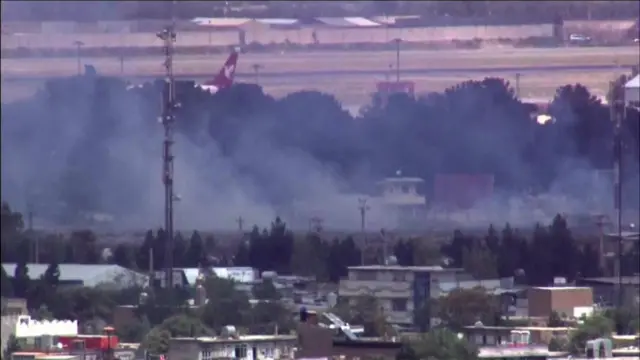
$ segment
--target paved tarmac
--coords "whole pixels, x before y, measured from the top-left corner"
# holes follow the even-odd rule
[[[553,72],[564,73],[577,72],[616,71],[624,68],[617,65],[582,65],[578,66],[547,66],[525,67],[480,68],[434,68],[412,69],[401,69],[400,73],[401,77],[410,76],[453,76],[487,74],[509,74],[548,73]],[[258,76],[254,73],[236,73],[236,77],[240,80],[253,80],[257,77],[261,79],[288,80],[283,82],[296,82],[306,79],[334,77],[332,78],[349,77],[363,77],[386,76],[395,77],[396,71],[370,70],[334,70],[330,71],[306,71],[274,72],[260,72]],[[43,81],[52,77],[39,75],[3,75],[2,80],[7,82],[18,81]],[[174,78],[180,80],[205,80],[214,77],[215,73],[196,73],[185,75],[178,75]],[[149,81],[159,77],[154,75],[126,76],[122,78],[133,81]]]
[[[585,48],[520,49],[508,48],[470,50],[408,50],[401,53],[400,69],[404,75],[453,75],[462,73],[475,74],[483,72],[521,73],[562,71],[566,72],[606,70],[636,65],[640,56],[638,47],[598,48]],[[253,66],[258,64],[262,67],[259,72],[260,78],[289,77],[308,79],[314,77],[365,76],[387,75],[395,72],[395,51],[314,51],[308,52],[274,53],[242,53],[237,64],[238,78],[255,77]],[[5,80],[16,79],[43,78],[74,75],[78,70],[78,58],[27,58],[23,59],[2,59],[2,75]],[[93,64],[99,73],[127,78],[149,79],[163,76],[162,56],[131,57],[122,61],[116,57],[80,58],[81,64]],[[199,55],[176,55],[174,62],[174,72],[180,79],[193,79],[210,78],[218,72],[227,56],[223,54]]]

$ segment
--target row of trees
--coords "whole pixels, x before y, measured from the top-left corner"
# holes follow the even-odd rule
[[[449,239],[439,240],[431,238],[400,238],[386,237],[390,252],[400,265],[442,265],[463,268],[478,279],[516,276],[519,281],[533,285],[545,285],[551,283],[554,277],[565,277],[569,282],[581,277],[598,277],[609,269],[600,269],[599,234],[574,236],[564,217],[558,215],[549,226],[537,225],[534,230],[526,233],[507,225],[501,231],[491,225],[485,234],[456,230]],[[301,238],[297,238],[278,217],[267,230],[256,227],[248,233],[220,244],[211,235],[204,238],[195,230],[188,240],[179,233],[175,235],[173,252],[174,266],[189,268],[205,266],[248,266],[262,271],[275,271],[281,274],[293,274],[316,277],[320,281],[336,282],[347,274],[347,267],[363,264],[380,264],[385,262],[381,235],[373,235],[367,239],[351,237],[327,239],[322,232],[310,232]],[[39,261],[46,263],[80,263],[84,264],[113,263],[127,268],[148,271],[150,263],[159,269],[164,267],[166,243],[163,230],[155,232],[149,230],[141,244],[122,243],[110,248],[98,243],[96,235],[89,231],[75,231],[69,238],[57,237],[40,240]],[[11,229],[11,223],[20,225],[21,214],[12,212],[5,203],[3,216],[2,261],[23,264],[34,261],[34,240],[18,227]],[[636,242],[634,246],[626,247],[622,257],[621,270],[623,275],[633,275],[640,266],[640,253]]]

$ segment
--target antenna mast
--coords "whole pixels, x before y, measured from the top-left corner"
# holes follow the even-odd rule
[[[175,24],[175,20],[173,16],[173,9],[176,1],[172,1],[170,6],[171,20],[171,24],[156,35],[164,42],[164,54],[165,80],[163,92],[163,105],[161,118],[161,122],[164,128],[163,153],[163,181],[165,193],[164,216],[164,227],[166,239],[165,266],[165,283],[168,289],[173,289],[173,247],[174,249],[173,210],[174,195],[173,186],[174,175],[172,147],[174,142],[174,132],[175,110],[179,105],[175,98],[175,85],[173,69],[174,44],[176,40]]]

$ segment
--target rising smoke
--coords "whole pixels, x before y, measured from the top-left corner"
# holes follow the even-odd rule
[[[227,116],[227,120],[251,124],[237,127],[232,150],[224,149],[230,135],[220,134],[216,143],[209,135],[210,120],[195,105],[189,113],[189,131],[176,136],[175,156],[176,192],[180,198],[175,204],[176,229],[235,229],[240,215],[246,224],[268,225],[277,216],[281,216],[291,228],[306,229],[312,216],[323,218],[325,228],[355,230],[360,228],[357,193],[395,171],[375,172],[370,170],[375,164],[359,164],[347,175],[319,161],[301,148],[310,149],[321,142],[332,144],[342,156],[341,144],[384,151],[389,164],[402,164],[406,157],[421,156],[430,171],[413,170],[426,178],[442,171],[457,172],[459,166],[469,169],[491,159],[501,178],[517,184],[534,183],[547,175],[536,173],[521,157],[524,144],[536,144],[541,158],[554,158],[555,145],[531,139],[538,125],[529,125],[532,134],[523,133],[516,139],[512,127],[480,122],[464,135],[454,128],[444,142],[456,142],[465,158],[448,159],[427,144],[410,154],[394,151],[394,145],[403,142],[410,124],[398,117],[377,140],[364,141],[362,131],[313,127],[313,121],[300,114],[288,118],[309,121],[309,130],[302,134],[284,124],[286,135],[296,146],[272,134],[277,123],[270,116],[284,116],[255,112],[249,115]],[[95,81],[81,77],[54,83],[30,100],[2,106],[2,198],[20,210],[26,210],[30,203],[42,224],[80,226],[100,224],[110,230],[141,229],[162,226],[164,197],[161,178],[162,127],[156,120],[161,95],[152,85],[124,92],[124,83],[106,85],[104,79]],[[432,211],[420,226],[430,228],[442,226],[485,227],[490,223],[529,226],[537,222],[549,222],[557,213],[578,214],[613,213],[613,190],[611,176],[600,176],[588,162],[563,158],[546,189],[525,195],[520,191],[498,188],[491,197],[478,202],[471,210],[443,214]],[[371,199],[366,225],[370,229],[397,226],[396,216]],[[470,114],[482,106],[487,120],[508,117],[499,106],[487,107],[485,100],[468,94],[458,105]],[[630,179],[625,198],[628,207],[637,209],[638,185],[637,174]],[[326,110],[328,114],[353,122],[352,118],[340,112]],[[73,207],[83,208],[87,211],[79,216]],[[287,101],[302,101],[305,93]],[[483,131],[486,126],[495,126],[491,132]],[[564,121],[573,121],[571,116],[563,116]],[[335,106],[328,102],[318,108]]]

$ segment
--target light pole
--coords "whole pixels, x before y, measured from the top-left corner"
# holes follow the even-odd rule
[[[359,198],[358,201],[358,208],[360,213],[361,221],[361,231],[363,235],[365,233],[365,229],[366,213],[370,208],[367,204],[367,199],[365,198]]]
[[[264,67],[260,64],[253,64],[252,67],[254,71],[255,77],[255,81],[258,86],[259,84],[260,79],[259,76],[259,71]]]
[[[622,241],[622,202],[623,198],[621,181],[622,173],[622,150],[623,146],[622,139],[622,122],[625,115],[625,104],[623,91],[624,91],[623,85],[617,84],[614,80],[610,84],[609,94],[610,100],[610,119],[613,123],[614,129],[614,142],[613,146],[614,154],[614,199],[617,233],[617,252],[616,271],[618,279],[617,293],[618,297],[618,306],[622,306],[623,299],[622,290],[622,278],[621,265],[623,248]]]
[[[359,198],[358,201],[358,208],[360,213],[361,221],[361,232],[362,238],[361,240],[365,246],[361,246],[361,266],[364,265],[364,252],[366,244],[365,230],[366,218],[366,213],[370,208],[367,204],[367,199],[365,198]]]
[[[394,41],[396,45],[396,81],[399,82],[400,80],[400,45],[402,41],[400,38],[395,38]]]
[[[80,75],[81,73],[81,49],[84,44],[82,41],[77,40],[77,41],[73,42],[76,47],[76,51],[77,69],[77,75]]]

